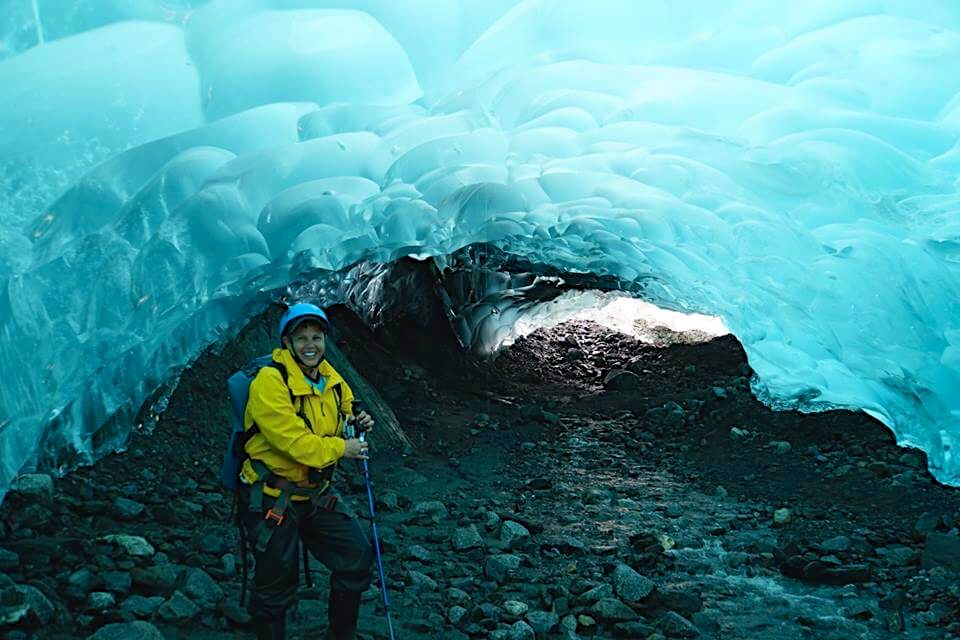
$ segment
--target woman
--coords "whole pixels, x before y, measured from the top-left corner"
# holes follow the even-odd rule
[[[344,439],[343,422],[355,420],[360,430],[373,428],[373,419],[364,412],[352,417],[353,392],[337,371],[324,359],[325,343],[330,326],[326,313],[316,305],[301,302],[290,307],[279,322],[282,348],[273,350],[273,362],[259,371],[250,386],[244,428],[255,433],[244,446],[248,457],[241,470],[241,478],[251,489],[242,493],[244,527],[254,544],[256,562],[250,609],[258,639],[283,639],[286,635],[286,612],[294,602],[298,580],[298,550],[302,539],[308,551],[331,570],[327,639],[355,639],[361,593],[371,584],[372,549],[361,528],[330,487],[333,471],[341,458],[367,459],[367,443],[355,438]]]

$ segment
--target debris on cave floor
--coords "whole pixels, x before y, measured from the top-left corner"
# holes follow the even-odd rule
[[[372,464],[391,607],[398,638],[680,638],[751,639],[949,638],[959,634],[960,494],[931,480],[918,453],[896,447],[883,427],[863,414],[841,411],[816,414],[771,411],[750,394],[750,371],[737,340],[728,336],[701,344],[647,345],[587,322],[573,322],[527,335],[497,357],[451,368],[449,358],[346,347],[353,363],[387,398],[416,447],[413,452],[375,451]],[[128,450],[57,481],[35,477],[3,504],[0,545],[0,627],[8,638],[252,638],[246,613],[238,605],[240,565],[229,497],[218,488],[221,431],[204,435],[183,409],[163,417],[152,435],[136,433]],[[291,638],[316,638],[326,622],[326,573],[317,565],[312,589],[302,584],[299,603],[290,615]],[[364,596],[360,630],[368,637],[387,637],[377,581]],[[359,514],[365,509],[361,477],[346,463],[338,473]],[[220,389],[178,389],[194,403],[223,402]]]

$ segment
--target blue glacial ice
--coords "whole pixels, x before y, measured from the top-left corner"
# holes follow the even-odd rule
[[[431,260],[448,272],[476,267],[477,247],[502,270],[475,291],[450,300],[450,320],[463,343],[482,352],[497,347],[514,324],[546,312],[536,304],[548,275],[628,293],[667,308],[719,316],[746,347],[758,396],[776,407],[862,409],[887,424],[902,444],[924,449],[937,479],[960,486],[960,166],[960,6],[953,0],[818,0],[780,4],[762,0],[458,0],[84,0],[10,0],[0,24],[0,274],[0,497],[16,474],[36,468],[63,471],[121,447],[143,403],[153,402],[206,347],[235,333],[270,298],[293,283],[311,280],[328,302],[350,303],[372,321],[390,295],[385,266],[408,255]]]

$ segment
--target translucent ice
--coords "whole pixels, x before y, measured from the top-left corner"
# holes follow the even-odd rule
[[[773,3],[764,0],[416,1],[358,0],[96,0],[60,12],[54,0],[16,0],[0,20],[0,279],[0,495],[16,473],[35,467],[65,469],[121,446],[140,407],[156,398],[205,347],[232,334],[278,290],[307,278],[326,300],[347,302],[374,324],[393,306],[418,304],[391,263],[408,256],[432,260],[443,295],[450,324],[463,344],[486,352],[546,317],[564,317],[552,300],[588,300],[577,289],[615,289],[674,310],[717,315],[743,343],[755,372],[754,391],[775,407],[864,409],[888,425],[903,444],[924,448],[937,478],[960,485],[960,268],[960,7],[953,1],[864,0]]]

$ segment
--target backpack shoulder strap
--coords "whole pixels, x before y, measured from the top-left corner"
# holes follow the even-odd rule
[[[295,398],[293,392],[293,390],[289,388],[288,381],[288,373],[286,368],[283,363],[277,362],[271,359],[270,363],[267,365],[279,371],[281,375],[283,382],[287,386],[291,401],[291,403],[295,405]]]

